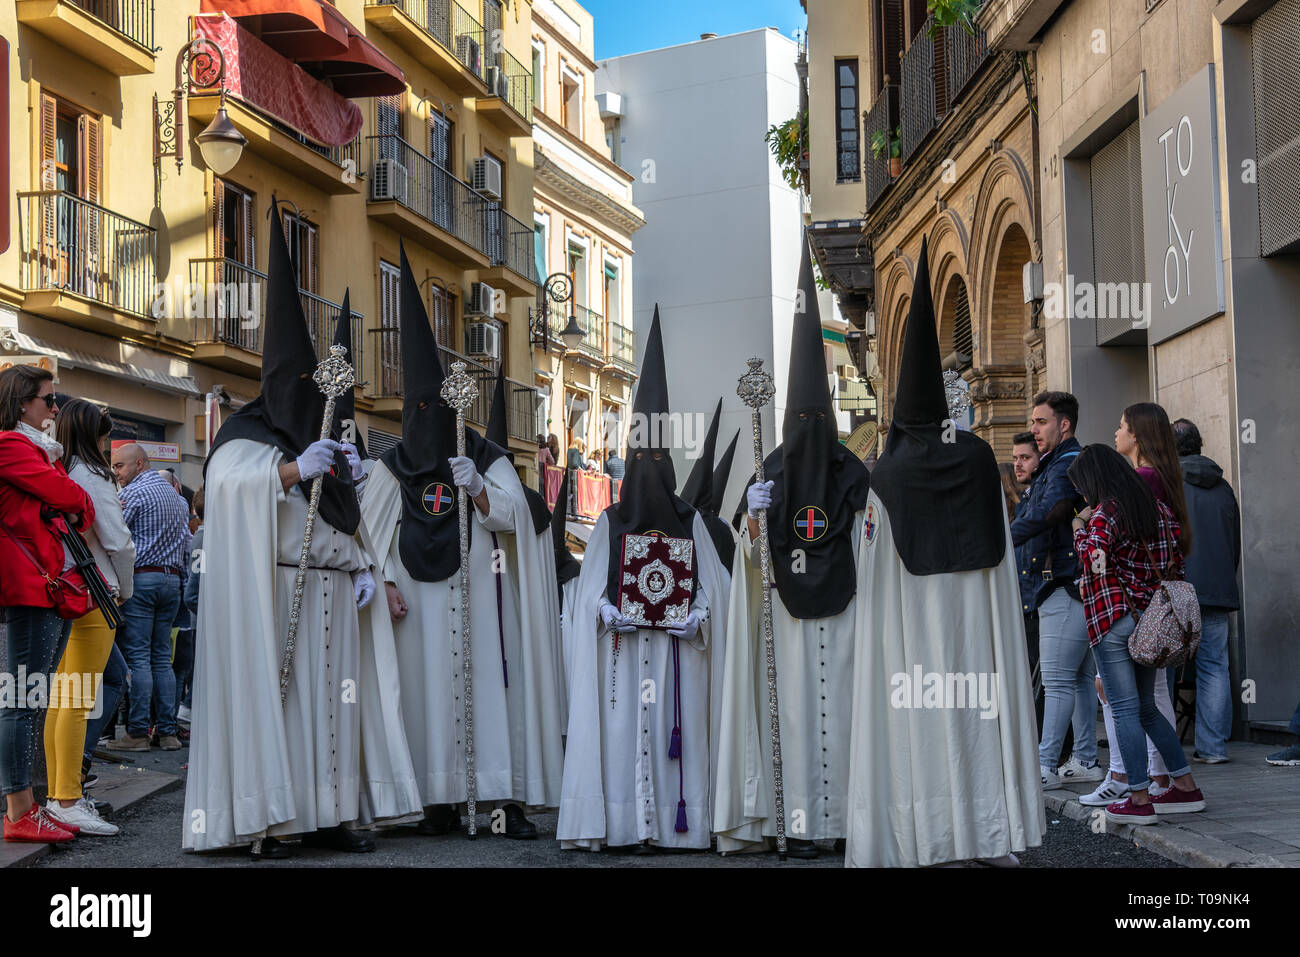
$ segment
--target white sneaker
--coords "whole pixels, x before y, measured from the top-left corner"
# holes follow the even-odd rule
[[[81,834],[96,836],[112,836],[119,833],[118,826],[103,820],[91,802],[84,797],[71,807],[62,807],[56,800],[50,800],[46,806],[47,813],[58,821],[78,827]]]
[[[1048,768],[1040,767],[1042,791],[1046,791],[1059,789],[1064,785],[1056,772]]]
[[[1064,783],[1089,783],[1102,781],[1106,775],[1098,764],[1094,764],[1090,767],[1083,765],[1073,754],[1071,759],[1058,769],[1058,774]]]
[[[1130,792],[1129,785],[1125,782],[1115,781],[1109,772],[1099,786],[1091,793],[1079,796],[1078,800],[1082,804],[1088,806],[1102,807],[1126,798]]]
[[[183,705],[179,705],[177,713],[177,722],[187,725],[191,724],[191,709]]]

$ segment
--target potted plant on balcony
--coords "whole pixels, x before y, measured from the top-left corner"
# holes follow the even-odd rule
[[[873,158],[879,160],[888,155],[890,162],[890,176],[897,178],[901,173],[901,127],[895,127],[894,131],[877,130],[872,134],[871,147]]]
[[[972,36],[976,35],[975,19],[984,0],[927,0],[928,10],[933,19],[928,35],[932,41],[942,27],[959,26]]]
[[[808,135],[808,117],[806,111],[802,111],[783,124],[771,126],[764,137],[782,172],[783,179],[795,190],[808,191],[809,148]]]

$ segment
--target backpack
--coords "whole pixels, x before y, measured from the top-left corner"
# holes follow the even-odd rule
[[[1147,607],[1140,616],[1133,612],[1138,624],[1128,640],[1129,656],[1138,664],[1155,668],[1178,667],[1195,655],[1201,639],[1202,627],[1200,608],[1195,588],[1189,581],[1166,579],[1162,571],[1160,581]],[[1155,566],[1149,547],[1144,543],[1149,562]],[[1128,596],[1130,607],[1134,606],[1132,596]]]

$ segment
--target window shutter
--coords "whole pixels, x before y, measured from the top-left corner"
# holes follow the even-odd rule
[[[900,56],[903,49],[904,17],[903,0],[877,0],[877,27],[879,60],[876,71],[877,83],[877,91],[883,86],[886,77],[896,85],[900,80]]]
[[[86,114],[81,114],[78,118],[79,156],[80,160],[78,189],[81,196],[91,202],[100,203],[101,188],[100,147],[100,121]]]
[[[241,197],[242,225],[240,251],[243,263],[251,268],[256,268],[255,247],[255,222],[253,195],[245,193]]]
[[[53,190],[57,184],[55,169],[56,149],[57,101],[51,96],[42,93],[41,101],[39,188],[43,190]]]
[[[303,223],[305,244],[304,263],[304,283],[303,288],[312,293],[319,294],[318,271],[318,227],[310,224]]]
[[[214,176],[211,197],[210,217],[211,227],[210,233],[211,243],[210,255],[214,258],[224,258],[226,254],[224,208],[225,210],[225,183]]]

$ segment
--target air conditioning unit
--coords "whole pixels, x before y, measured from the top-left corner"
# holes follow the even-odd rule
[[[496,313],[495,307],[498,290],[484,283],[472,283],[469,299],[465,306],[465,315],[470,316],[479,316],[494,318]]]
[[[837,374],[842,378],[852,380],[856,380],[859,376],[859,371],[854,364],[846,363],[836,367]]]
[[[500,162],[493,157],[487,155],[470,160],[470,186],[487,198],[499,201],[502,197],[502,167]]]
[[[486,72],[486,82],[491,94],[503,99],[508,99],[509,93],[509,81],[503,69],[499,66],[489,66]]]
[[[495,322],[476,322],[467,324],[466,329],[466,352],[469,357],[479,359],[499,360],[501,351],[501,332]]]
[[[477,39],[469,35],[461,35],[456,38],[456,54],[459,60],[476,73],[481,75],[480,50],[480,45]]]
[[[408,169],[394,158],[384,158],[376,161],[372,183],[372,199],[376,201],[395,200],[406,203],[408,199]]]

